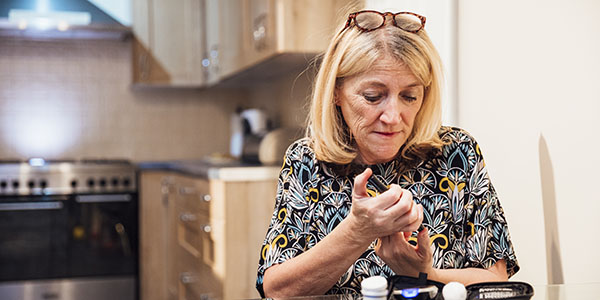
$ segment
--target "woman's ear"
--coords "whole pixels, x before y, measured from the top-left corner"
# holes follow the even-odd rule
[[[339,93],[339,89],[340,88],[336,87],[334,89],[334,102],[336,106],[340,106]]]

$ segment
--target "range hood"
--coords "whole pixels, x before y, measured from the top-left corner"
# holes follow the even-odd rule
[[[129,38],[132,34],[130,26],[130,0],[1,0],[0,5],[0,37],[19,37],[29,39],[115,39],[124,40]]]

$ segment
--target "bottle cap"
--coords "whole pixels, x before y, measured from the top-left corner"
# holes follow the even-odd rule
[[[387,281],[385,277],[379,276],[372,276],[365,279],[361,282],[361,292],[364,297],[378,297],[387,296],[388,291],[387,290]]]
[[[442,291],[443,298],[446,300],[465,300],[467,296],[467,292],[465,286],[462,284],[458,282],[449,282],[449,283],[445,285]]]

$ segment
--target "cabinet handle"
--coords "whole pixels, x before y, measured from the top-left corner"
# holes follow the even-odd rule
[[[212,196],[210,194],[206,194],[201,198],[206,202],[210,202],[212,200]]]
[[[266,47],[267,25],[268,18],[266,12],[254,18],[252,35],[254,43],[254,47],[256,51],[263,51]]]
[[[161,188],[161,193],[164,195],[169,193],[169,186],[167,185],[162,185]]]
[[[206,58],[203,58],[201,62],[201,63],[204,68],[208,68],[209,67],[211,63],[210,59]]]
[[[212,231],[212,227],[209,225],[204,225],[203,227],[203,231],[206,233],[210,233]]]
[[[181,273],[180,274],[180,281],[184,284],[189,284],[195,282],[196,280],[195,276],[190,272],[183,272]]]
[[[213,45],[210,50],[209,53],[209,58],[211,67],[210,69],[211,73],[216,74],[220,71],[219,68],[219,46],[217,45]]]
[[[192,195],[197,193],[196,188],[192,187],[183,187],[179,188],[179,194],[184,195]]]
[[[161,183],[161,188],[162,200],[165,205],[168,201],[169,195],[171,193],[171,189],[173,185],[174,180],[172,176],[167,176],[162,178]]]
[[[181,213],[179,219],[183,222],[195,222],[197,219],[196,215],[191,213]]]

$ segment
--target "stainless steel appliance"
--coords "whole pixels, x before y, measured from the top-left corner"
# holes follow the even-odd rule
[[[138,252],[138,192],[135,166],[126,161],[103,160],[55,161],[31,160],[27,162],[5,161],[0,163],[0,299],[34,300],[87,299],[134,300],[137,296]]]
[[[271,129],[271,122],[264,110],[254,108],[243,110],[239,109],[232,117],[231,124],[231,129],[230,154],[234,157],[239,158],[242,162],[249,163],[259,163],[259,149],[261,141]]]

